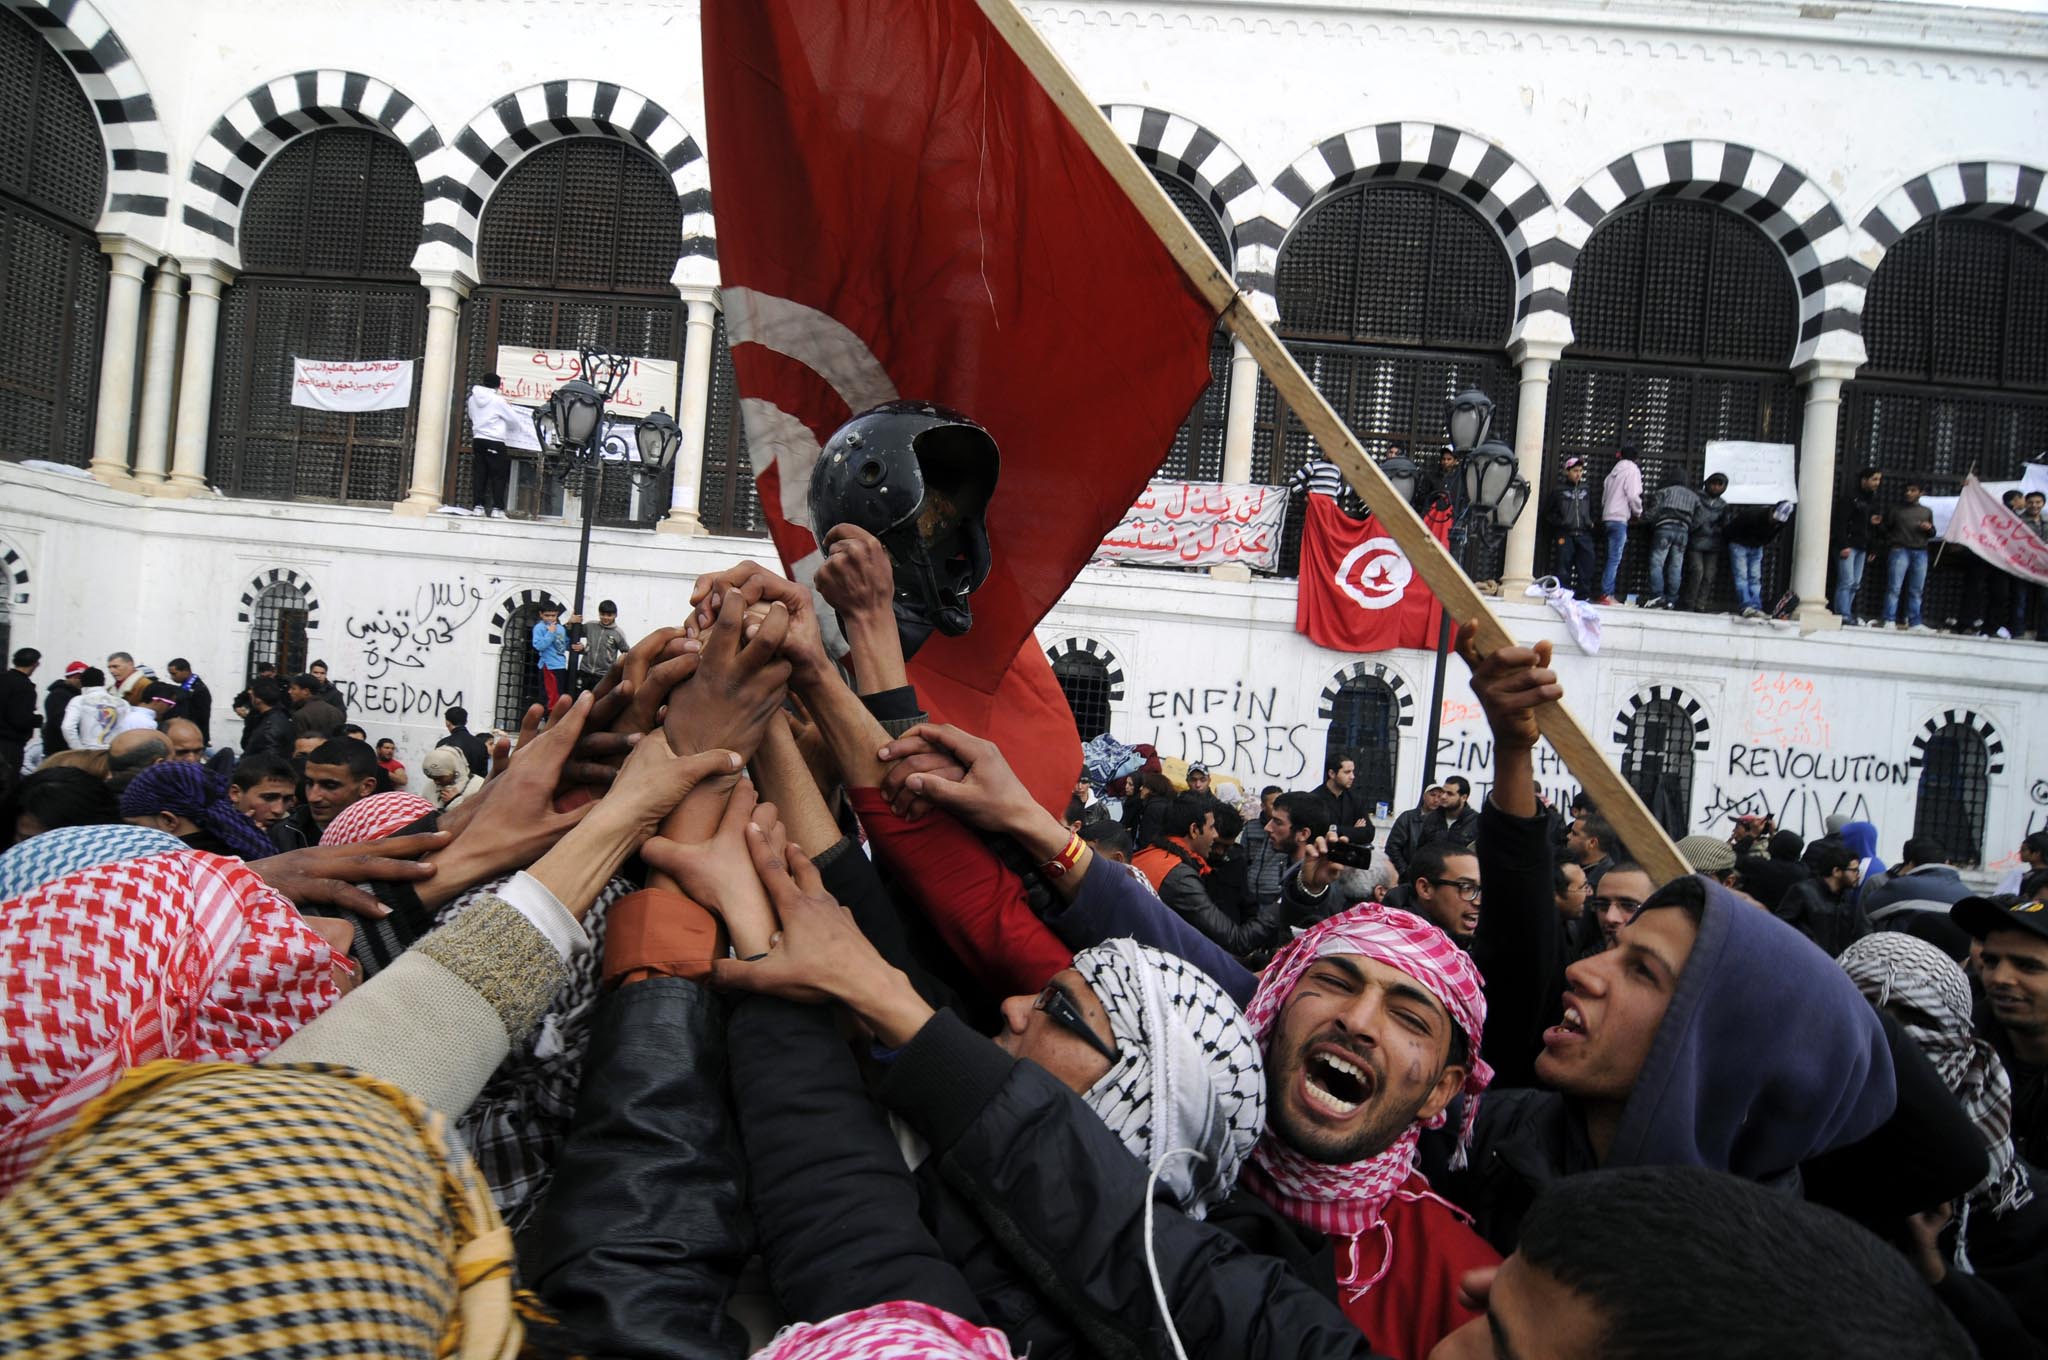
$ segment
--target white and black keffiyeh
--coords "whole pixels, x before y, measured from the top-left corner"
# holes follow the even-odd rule
[[[1837,960],[1872,1005],[1889,1010],[1932,1062],[1984,1138],[1990,1157],[1990,1173],[1968,1196],[1979,1208],[1997,1214],[2029,1204],[2033,1196],[2025,1166],[2017,1160],[2011,1135],[2012,1093],[2010,1078],[1992,1045],[1974,1035],[1970,986],[1960,967],[1938,948],[1917,937],[1885,930],[1857,940]]]
[[[1128,939],[1116,939],[1077,953],[1073,964],[1106,1010],[1120,1059],[1083,1097],[1140,1162],[1155,1169],[1185,1213],[1198,1219],[1229,1194],[1264,1124],[1265,1083],[1258,1041],[1238,1005],[1206,974],[1173,955]],[[1178,1156],[1160,1164],[1169,1153],[1186,1150],[1199,1156]]]

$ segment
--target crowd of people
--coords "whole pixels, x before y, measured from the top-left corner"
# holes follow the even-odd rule
[[[1358,756],[1333,752],[1318,786],[1226,802],[1207,770],[1098,737],[1060,817],[990,742],[927,714],[908,676],[885,548],[841,525],[815,580],[854,648],[848,666],[829,655],[812,592],[749,562],[696,581],[685,618],[631,644],[583,691],[531,709],[515,739],[473,733],[457,710],[425,773],[457,792],[440,804],[389,788],[396,759],[364,741],[318,670],[249,684],[242,747],[224,774],[172,733],[196,686],[81,668],[57,726],[107,740],[13,790],[0,876],[0,1254],[10,1265],[0,1351],[52,1356],[119,1353],[686,1356],[1616,1356],[2048,1354],[2048,1212],[2030,1184],[2048,1105],[2048,869],[1980,896],[1921,838],[1886,867],[1866,822],[1806,845],[1757,821],[1680,845],[1693,874],[1659,882],[1593,806],[1547,807],[1534,780],[1535,709],[1563,697],[1547,648],[1460,649],[1494,738],[1491,793],[1449,777],[1380,834],[1357,787]],[[18,652],[6,713],[40,662]]]

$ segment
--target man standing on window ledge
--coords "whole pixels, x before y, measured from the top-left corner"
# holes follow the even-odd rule
[[[524,415],[500,395],[501,379],[497,373],[486,373],[470,391],[466,405],[475,457],[471,514],[503,519],[507,517],[505,509],[511,462],[505,443]]]

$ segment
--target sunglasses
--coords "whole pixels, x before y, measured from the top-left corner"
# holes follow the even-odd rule
[[[1120,1055],[1116,1048],[1098,1034],[1081,1014],[1070,996],[1056,984],[1048,984],[1033,1002],[1033,1009],[1044,1013],[1057,1024],[1079,1037],[1112,1063],[1118,1062]]]

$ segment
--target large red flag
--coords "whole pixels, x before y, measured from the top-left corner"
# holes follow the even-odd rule
[[[808,582],[819,560],[805,499],[820,442],[855,412],[900,395],[956,407],[989,429],[1002,452],[1001,478],[988,517],[994,570],[973,598],[974,628],[961,638],[931,637],[911,671],[932,711],[997,741],[1041,800],[1063,808],[1079,765],[1078,742],[1047,739],[1071,719],[1032,630],[1143,488],[1208,377],[1208,342],[1217,317],[1042,88],[970,0],[705,0],[703,26],[708,135],[727,326],[760,497],[785,568]]]
[[[1436,646],[1442,608],[1393,539],[1386,534],[1375,515],[1360,521],[1343,514],[1332,497],[1310,494],[1307,499],[1298,578],[1297,628],[1319,646],[1347,653]],[[1440,542],[1447,537],[1449,514],[1433,513],[1425,520]]]

